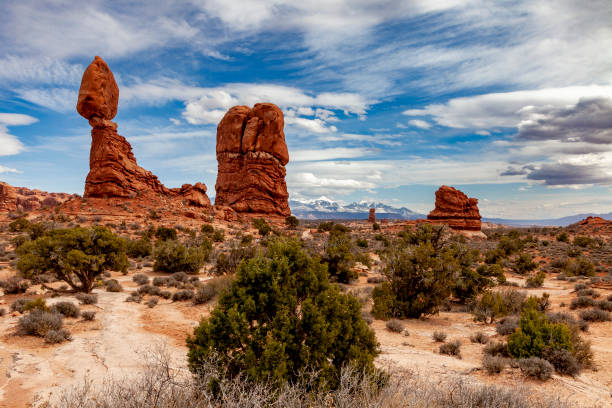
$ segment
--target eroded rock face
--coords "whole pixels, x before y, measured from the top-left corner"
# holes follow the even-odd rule
[[[50,193],[36,189],[32,190],[24,187],[14,187],[4,182],[0,182],[0,211],[31,211],[43,208],[47,208],[54,207],[62,203],[73,196],[66,193]]]
[[[446,186],[442,186],[436,192],[435,209],[428,214],[427,219],[430,222],[450,225],[448,226],[455,230],[481,231],[481,218],[478,207],[478,200],[475,198],[469,198],[462,192],[452,187]]]
[[[217,175],[215,206],[222,207],[230,207],[238,213],[248,213],[266,215],[286,216],[290,215],[285,177],[286,173],[285,166],[289,162],[289,157],[283,129],[284,125],[283,113],[276,105],[269,103],[258,103],[252,109],[246,106],[237,106],[230,109],[218,125],[216,150],[218,163],[218,177]]]
[[[377,222],[376,221],[375,208],[370,208],[369,211],[368,222],[373,223]]]
[[[88,120],[92,128],[92,143],[90,153],[90,171],[86,179],[84,197],[104,198],[105,197],[134,198],[140,195],[154,193],[174,197],[181,196],[187,205],[210,208],[210,201],[206,194],[206,186],[202,183],[197,183],[193,186],[188,184],[176,189],[167,189],[154,174],[138,165],[130,144],[125,138],[117,133],[117,124],[111,121],[117,112],[119,91],[112,72],[102,58],[96,56],[83,75],[76,111]]]

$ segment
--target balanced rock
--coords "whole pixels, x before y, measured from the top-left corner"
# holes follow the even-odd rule
[[[435,209],[428,214],[427,218],[428,222],[447,225],[454,230],[481,231],[481,218],[478,207],[478,200],[475,198],[469,198],[462,192],[452,187],[446,186],[441,186],[436,192]]]
[[[218,125],[216,150],[218,165],[215,206],[220,207],[229,207],[238,213],[245,213],[278,216],[289,216],[288,194],[285,179],[286,172],[285,167],[289,160],[289,156],[284,134],[284,117],[282,112],[276,105],[269,103],[258,103],[252,109],[246,106],[237,106],[230,109]]]
[[[138,165],[130,144],[125,138],[117,133],[117,124],[110,120],[117,114],[119,91],[113,75],[107,64],[97,55],[83,75],[76,109],[92,126],[92,143],[90,153],[90,171],[86,179],[84,197],[105,198],[115,197],[122,198],[133,198],[142,194],[154,193],[172,197],[180,196],[185,200],[187,205],[210,208],[210,201],[206,194],[206,187],[202,182],[195,185],[185,184],[181,188],[167,189],[154,174]]]

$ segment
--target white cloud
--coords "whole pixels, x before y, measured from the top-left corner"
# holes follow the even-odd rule
[[[70,88],[22,88],[20,89],[16,89],[15,91],[19,97],[34,104],[45,107],[51,110],[63,113],[76,112],[76,105],[78,97],[78,89]]]
[[[16,169],[12,168],[11,168],[1,165],[0,166],[0,174],[9,173],[14,173],[18,174],[22,172]]]
[[[11,113],[0,113],[0,156],[16,155],[26,149],[22,143],[16,136],[9,133],[8,128],[10,126],[21,126],[33,124],[38,121],[37,119],[28,115]]]
[[[423,120],[417,119],[413,119],[408,122],[410,125],[421,129],[427,129],[431,128],[431,124],[428,122]]]
[[[373,154],[375,152],[371,149],[363,148],[329,148],[327,149],[294,150],[290,152],[290,161],[295,162],[322,161],[323,160],[348,159],[361,157]]]
[[[456,128],[487,129],[516,127],[523,116],[527,113],[526,109],[533,106],[563,107],[575,104],[582,98],[589,97],[612,97],[612,85],[604,86],[593,85],[520,91],[501,93],[493,93],[467,97],[454,98],[443,104],[431,104],[422,109],[412,109],[404,111],[405,116],[431,116],[436,123],[444,126]]]

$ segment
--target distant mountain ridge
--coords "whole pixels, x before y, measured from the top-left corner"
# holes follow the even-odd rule
[[[416,212],[404,207],[395,207],[382,203],[361,201],[344,205],[323,196],[317,199],[311,200],[290,200],[289,204],[292,210],[292,214],[301,219],[367,219],[368,217],[370,208],[376,208],[376,217],[379,219],[408,219],[412,220],[426,217],[426,215]]]
[[[369,208],[376,208],[376,218],[381,219],[393,219],[408,220],[425,219],[427,216],[404,207],[396,207],[378,202],[369,202],[365,201],[343,204],[323,196],[317,199],[309,200],[290,200],[289,204],[293,215],[301,219],[368,219]],[[551,219],[521,219],[485,218],[481,221],[486,222],[511,226],[567,226],[573,224],[590,216],[595,216],[612,220],[612,212],[602,214],[587,213]]]

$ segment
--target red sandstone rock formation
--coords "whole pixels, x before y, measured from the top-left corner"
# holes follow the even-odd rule
[[[456,230],[481,231],[481,217],[477,205],[479,201],[475,198],[469,198],[462,192],[452,187],[442,186],[436,192],[435,209],[428,214],[427,218],[428,222],[449,225],[452,229]]]
[[[92,128],[92,142],[90,154],[90,171],[86,179],[84,197],[94,197],[101,198],[108,197],[131,198],[144,194],[153,193],[174,197],[182,196],[188,205],[210,208],[210,201],[206,194],[206,187],[202,182],[195,185],[184,184],[181,188],[169,189],[162,184],[155,175],[138,165],[129,142],[117,133],[117,124],[111,121],[117,113],[119,90],[111,71],[107,65],[100,57],[96,56],[83,75],[77,105],[77,111],[88,120]]]
[[[284,166],[288,163],[289,157],[283,130],[284,124],[283,112],[275,105],[268,103],[258,103],[252,109],[246,106],[237,106],[230,109],[218,125],[216,149],[218,164],[215,205],[217,207],[229,206],[238,213],[284,216],[290,215],[287,190],[285,180],[286,171]]]
[[[377,222],[376,221],[375,208],[371,208],[370,207],[369,212],[368,222],[373,223]]]
[[[0,182],[0,211],[32,211],[37,209],[54,207],[69,199],[72,195],[64,193],[50,193],[35,189],[31,190],[24,187],[14,187],[4,182]]]

